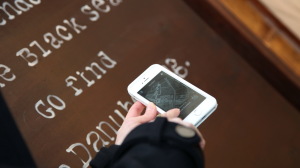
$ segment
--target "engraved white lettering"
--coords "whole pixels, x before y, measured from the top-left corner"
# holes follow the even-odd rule
[[[10,68],[7,66],[3,64],[0,64],[0,77],[6,82],[10,82],[16,79],[16,78],[15,74],[12,73]],[[5,83],[1,83],[0,81],[0,87],[5,87]]]

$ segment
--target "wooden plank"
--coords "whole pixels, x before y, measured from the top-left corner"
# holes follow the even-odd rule
[[[219,103],[219,108],[199,129],[203,132],[207,142],[207,146],[205,150],[207,167],[257,167],[259,161],[263,167],[299,167],[299,140],[300,117],[297,110],[292,106],[242,58],[241,54],[237,52],[201,18],[182,1],[176,0],[152,1],[126,0],[115,6],[109,3],[114,1],[106,1],[105,5],[109,5],[110,11],[106,13],[95,10],[90,1],[45,1],[1,27],[1,47],[0,52],[1,64],[9,66],[11,70],[4,75],[9,80],[15,75],[15,79],[8,81],[1,78],[1,82],[5,84],[1,91],[18,127],[28,146],[38,167],[62,167],[67,165],[71,167],[85,167],[101,146],[112,144],[117,130],[128,108],[132,102],[126,91],[127,85],[148,66],[154,63],[162,64],[182,75],[189,81],[216,97]],[[15,54],[25,47],[38,56],[38,63],[32,67],[28,66],[28,61],[34,65],[34,56],[27,61]],[[63,41],[59,47],[59,42],[49,44],[44,38],[48,32],[53,33],[57,39]],[[93,21],[95,15],[82,13],[82,8],[100,13],[100,19]],[[86,68],[94,62],[102,68],[96,74]],[[73,17],[78,25],[75,29],[68,25]],[[44,52],[32,41],[37,41],[44,50]],[[67,40],[70,32],[72,39]],[[51,54],[44,54],[51,49]]]
[[[290,74],[295,76],[299,82],[300,76],[300,40],[292,33],[288,27],[279,20],[262,4],[256,0],[243,0],[239,1],[227,0],[222,0],[221,3],[237,18],[256,36],[260,39],[262,44],[268,49],[274,53],[274,59],[278,59],[290,72]]]
[[[286,25],[288,29],[296,35],[299,40],[300,38],[300,29],[299,31],[300,23],[300,2],[297,0],[287,0],[283,1],[279,0],[274,0],[270,1],[264,0],[258,0],[262,3],[270,10],[275,17],[279,19],[282,23]]]
[[[268,38],[269,30],[273,27],[269,24],[270,20],[266,25],[264,18],[259,17],[260,14],[257,13],[257,8],[253,11],[253,6],[260,8],[262,5],[256,5],[254,0],[243,0],[236,3],[230,0],[226,1],[220,1],[212,0],[200,2],[197,0],[186,0],[197,13],[221,36],[244,58],[262,75],[288,100],[300,110],[300,102],[299,98],[300,92],[300,78],[297,73],[299,70],[299,61],[298,42],[281,24],[274,19],[273,26],[282,31],[271,34],[275,38]],[[296,42],[295,45],[288,43],[283,38],[282,33],[284,33],[294,42]],[[243,13],[243,15],[239,15],[239,13]]]

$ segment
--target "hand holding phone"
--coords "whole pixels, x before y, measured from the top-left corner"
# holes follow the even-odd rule
[[[163,113],[171,109],[176,108],[180,108],[180,113],[179,117],[186,121],[191,123],[196,126],[198,126],[217,108],[217,104],[216,99],[203,91],[175,74],[162,66],[157,64],[154,64],[147,69],[131,83],[128,87],[128,91],[131,96],[145,105],[152,101],[157,107],[158,112]]]

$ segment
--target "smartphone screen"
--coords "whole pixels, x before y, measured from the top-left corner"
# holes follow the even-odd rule
[[[205,100],[205,97],[185,85],[179,81],[175,79],[166,73],[162,71],[159,73],[141,89],[137,93],[142,96],[146,99],[155,104],[160,108],[165,111],[175,108],[179,108],[181,112],[179,117],[183,119],[187,116],[200,104]]]

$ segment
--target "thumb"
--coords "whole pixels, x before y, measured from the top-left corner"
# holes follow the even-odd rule
[[[178,117],[180,113],[180,109],[176,108],[172,109],[168,111],[165,113],[161,114],[162,117],[165,117],[169,119]]]
[[[157,114],[157,110],[155,104],[151,102],[147,105],[145,112],[142,116],[139,116],[139,118],[140,122],[145,123],[145,122],[149,122],[155,119]]]

